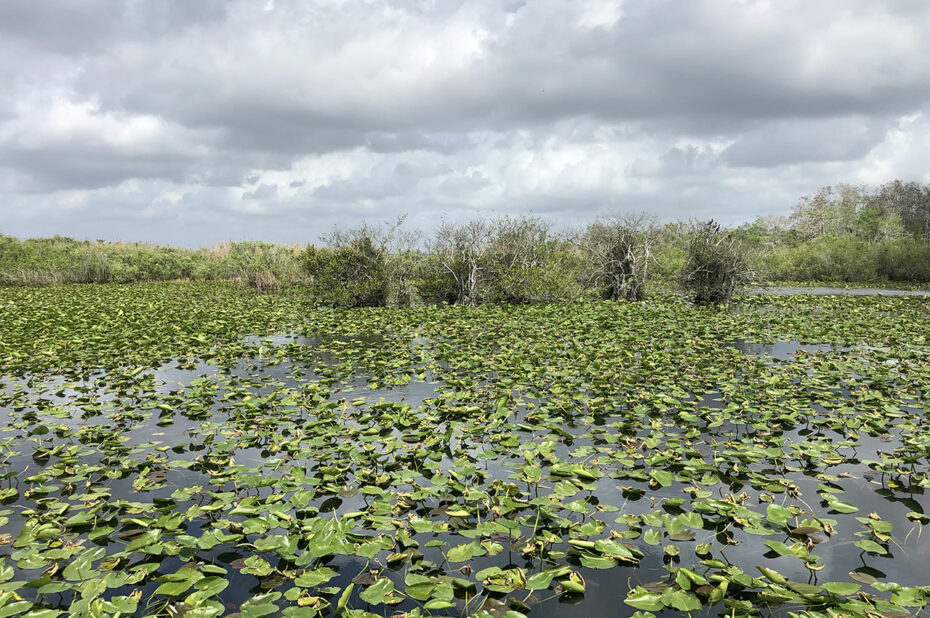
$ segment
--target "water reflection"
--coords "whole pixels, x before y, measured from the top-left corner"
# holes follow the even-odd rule
[[[755,295],[774,295],[778,296],[789,295],[840,296],[911,296],[926,297],[930,296],[930,290],[909,290],[867,287],[851,287],[847,288],[841,287],[817,286],[808,287],[796,286],[772,286],[774,287],[756,288],[747,290],[746,294]]]
[[[746,354],[762,357],[763,356],[779,360],[790,360],[799,353],[807,353],[812,354],[842,350],[848,350],[849,348],[836,346],[829,344],[815,344],[803,343],[797,340],[785,341],[778,341],[771,343],[761,343],[740,339],[732,343],[733,347]]]

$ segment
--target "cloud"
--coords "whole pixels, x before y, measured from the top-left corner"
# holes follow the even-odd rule
[[[768,123],[741,135],[723,154],[724,161],[733,166],[768,167],[809,162],[832,161],[855,161],[863,158],[876,146],[882,142],[893,123],[886,118],[852,117],[841,117],[811,120],[788,120]]]
[[[261,183],[255,190],[244,192],[241,199],[246,200],[262,200],[270,198],[276,195],[278,189],[277,185]]]
[[[0,211],[5,233],[46,235],[87,230],[91,237],[122,237],[139,233],[138,216],[165,236],[153,240],[197,245],[241,235],[285,240],[298,233],[315,236],[315,226],[386,220],[408,211],[414,224],[431,227],[437,218],[534,211],[568,224],[613,209],[647,210],[664,219],[712,216],[734,222],[790,208],[799,195],[838,181],[876,182],[895,177],[927,180],[922,145],[930,134],[930,41],[921,25],[930,22],[930,5],[924,2],[700,0],[600,0],[539,2],[380,0],[353,4],[334,0],[212,1],[43,3],[7,0],[0,7]]]
[[[192,162],[210,151],[203,142],[204,136],[160,117],[151,115],[133,115],[115,111],[103,111],[90,102],[76,103],[64,99],[54,98],[47,101],[26,100],[20,103],[17,112],[10,120],[0,123],[0,164],[19,173],[26,179],[21,185],[22,190],[42,192],[68,188],[96,188],[116,183],[128,178],[163,178],[180,181],[192,170]]]

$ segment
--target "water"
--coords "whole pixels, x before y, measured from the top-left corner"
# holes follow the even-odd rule
[[[780,360],[789,360],[793,358],[799,353],[814,354],[819,353],[850,349],[827,344],[806,344],[797,340],[779,341],[772,343],[761,343],[740,339],[732,343],[735,348],[746,354]]]
[[[818,286],[805,287],[799,286],[775,286],[748,290],[746,294],[757,295],[773,295],[777,296],[792,295],[837,296],[909,296],[926,297],[930,296],[930,290],[908,290],[885,288],[863,287],[852,287],[848,288],[840,287]]]
[[[519,448],[556,436],[540,429],[518,432],[520,443],[487,459],[481,456],[502,432],[492,424],[476,428],[457,425],[460,388],[433,375],[434,368],[454,380],[450,366],[417,366],[427,377],[392,386],[372,384],[373,374],[358,368],[344,375],[332,370],[347,361],[336,349],[317,350],[323,339],[294,334],[267,337],[253,336],[243,340],[257,352],[226,370],[210,363],[179,360],[121,383],[102,375],[71,385],[58,375],[4,381],[0,409],[11,415],[7,436],[22,439],[38,425],[63,426],[92,450],[78,460],[93,467],[113,456],[149,464],[160,473],[129,474],[95,482],[110,503],[165,500],[185,489],[199,488],[191,497],[178,501],[178,510],[211,505],[221,492],[234,492],[237,500],[270,498],[282,489],[261,482],[350,460],[340,447],[349,437],[378,436],[370,444],[383,462],[398,462],[412,470],[409,483],[391,485],[394,492],[410,493],[432,485],[427,479],[437,470],[449,475],[457,469],[483,492],[514,475],[526,460]],[[860,568],[905,585],[926,584],[924,569],[930,541],[906,513],[928,511],[930,503],[919,486],[889,490],[888,480],[864,463],[879,450],[890,452],[903,446],[907,428],[890,427],[883,440],[863,432],[853,446],[835,446],[848,436],[825,425],[810,427],[831,410],[816,404],[793,426],[782,430],[754,422],[752,409],[739,410],[715,427],[707,419],[731,406],[734,394],[714,391],[690,394],[629,436],[611,424],[629,422],[631,410],[594,418],[552,411],[560,439],[551,447],[554,460],[583,463],[621,439],[651,440],[657,423],[672,423],[651,450],[661,453],[687,424],[672,414],[687,409],[705,418],[690,442],[706,463],[738,444],[768,444],[774,435],[786,444],[824,444],[824,454],[841,450],[845,460],[828,471],[861,513],[836,514],[838,535],[819,537],[815,549],[824,569],[810,572],[798,558],[769,556],[766,565],[799,582],[847,581],[849,572]],[[645,553],[638,564],[602,570],[583,566],[575,559],[555,559],[581,572],[587,585],[584,595],[555,596],[552,590],[491,595],[484,608],[498,616],[509,606],[532,616],[629,615],[636,610],[622,603],[630,586],[667,581],[668,565],[694,566],[696,545],[718,541],[722,533],[708,520],[692,540],[666,541],[656,547],[632,540]],[[560,515],[577,525],[598,521],[621,534],[627,527],[614,521],[619,515],[676,516],[684,512],[675,502],[690,485],[677,481],[667,487],[651,487],[635,468],[620,465],[577,494],[614,509]],[[523,555],[524,541],[500,539],[501,553],[449,566],[443,552],[470,539],[456,532],[471,525],[456,520],[447,531],[415,534],[421,561],[450,574],[467,564],[474,573],[488,567],[523,568],[528,576],[542,567],[538,557]],[[254,594],[293,587],[287,578],[278,584],[270,576],[246,575],[239,564],[251,552],[232,543],[220,543],[209,550],[161,559],[157,573],[171,574],[189,562],[209,558],[228,569],[231,584],[219,597],[231,613]],[[881,348],[858,349],[790,340],[761,344],[740,340],[732,346],[741,353],[785,364],[798,362],[812,376],[822,358],[835,354],[882,354]],[[24,497],[26,489],[44,486],[66,499],[65,483],[53,477],[39,484],[27,480],[57,459],[36,460],[35,453],[7,451],[2,470],[20,491],[2,531],[15,538],[27,520],[17,509],[36,507]],[[745,495],[734,499],[762,513],[769,501],[795,503],[794,498],[751,485],[751,476],[764,471],[769,462],[744,462],[739,471],[716,465],[720,478],[712,498],[726,500],[733,486]],[[365,485],[356,470],[335,478],[340,493],[318,492],[303,505],[285,508],[288,517],[298,517],[306,508],[333,511],[337,518],[368,508],[372,499],[356,490]],[[853,517],[879,512],[902,542],[893,548],[893,561],[864,555],[853,543],[863,528]],[[795,542],[784,533],[760,537],[733,531],[725,559],[749,572],[769,550],[764,540]],[[796,464],[784,476],[821,513],[816,491],[824,482],[820,468],[802,469]],[[365,558],[339,555],[325,562],[339,574],[326,585],[342,589],[372,565]],[[297,429],[318,423],[330,428],[304,459],[281,446]],[[417,442],[417,419],[439,415],[446,420],[433,426],[431,452],[387,449],[411,435]],[[526,398],[505,421],[515,427],[532,422],[545,398]],[[391,519],[414,513],[428,519],[450,496],[420,499],[411,511],[389,514]],[[22,597],[66,610],[74,594],[39,595],[32,589],[21,589]],[[396,424],[378,428],[378,409],[407,411],[412,425]],[[217,520],[203,513],[186,522],[184,532],[196,538]],[[109,427],[117,426],[126,440],[109,446],[93,443],[95,425],[106,438]],[[230,454],[223,447],[235,432],[255,433],[256,440]],[[466,591],[456,590],[453,612],[469,613],[478,607]],[[544,472],[534,495],[547,496],[561,479]],[[381,571],[402,591],[408,565]],[[375,336],[364,340],[373,363],[385,339]],[[171,410],[138,409],[139,402],[172,401]],[[31,580],[40,576],[42,569],[16,568],[16,577]],[[793,388],[804,389],[801,376],[778,398],[795,403]],[[840,395],[847,405],[856,406],[861,393],[846,388]],[[286,532],[280,520],[250,538]],[[680,547],[680,558],[663,557],[663,545]],[[161,584],[151,580],[140,588],[145,599]],[[406,612],[420,605],[408,598],[393,608]],[[102,543],[109,553],[123,545],[115,536]],[[365,608],[358,585],[349,603]],[[250,521],[249,515],[228,516],[239,527]],[[429,339],[411,340],[410,349],[429,347]],[[568,552],[570,545],[556,541],[550,551]],[[124,585],[110,594],[129,594],[134,588]],[[117,532],[134,530],[121,518]],[[443,548],[425,545],[435,539],[447,542]],[[12,562],[14,551],[8,545],[1,551]],[[518,528],[527,536],[532,516]],[[36,420],[19,425],[24,412]],[[375,538],[378,528],[365,532]]]

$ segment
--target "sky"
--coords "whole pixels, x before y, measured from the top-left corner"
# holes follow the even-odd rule
[[[800,197],[837,182],[877,185],[892,179],[930,181],[930,2],[855,0],[472,0],[316,0],[2,0],[0,9],[0,233],[26,237],[54,235],[199,246],[230,240],[313,242],[334,228],[406,218],[406,227],[429,230],[441,221],[531,213],[560,226],[575,226],[610,214],[646,212],[661,221],[713,218],[729,225],[790,211]]]

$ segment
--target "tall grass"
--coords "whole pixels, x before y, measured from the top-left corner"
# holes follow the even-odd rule
[[[0,234],[0,283],[10,285],[50,285],[66,283],[124,283],[144,281],[199,280],[237,279],[261,288],[278,287],[295,283],[300,277],[297,256],[303,247],[259,242],[231,242],[204,249],[185,249],[148,244],[76,240],[58,236],[50,238],[21,240]]]

